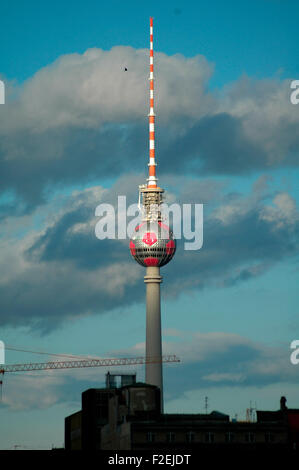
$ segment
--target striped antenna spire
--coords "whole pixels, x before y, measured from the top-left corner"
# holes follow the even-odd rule
[[[149,169],[148,188],[157,188],[156,168],[155,153],[155,124],[154,101],[154,79],[153,50],[153,19],[151,16],[150,21],[150,74],[149,78],[150,86],[150,108],[148,116],[149,118]]]

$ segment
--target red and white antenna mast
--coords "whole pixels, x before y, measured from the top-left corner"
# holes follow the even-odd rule
[[[155,153],[155,124],[154,101],[154,64],[153,41],[153,19],[151,16],[150,21],[150,74],[149,78],[150,86],[150,107],[148,116],[149,118],[149,169],[148,188],[157,188],[156,168]]]

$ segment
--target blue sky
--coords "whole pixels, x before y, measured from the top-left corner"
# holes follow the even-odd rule
[[[126,194],[130,202],[136,202],[138,184],[144,181],[147,160],[148,52],[148,16],[154,16],[158,174],[160,184],[179,202],[190,202],[190,198],[204,204],[204,248],[191,256],[179,246],[175,259],[163,271],[163,350],[180,356],[182,364],[164,366],[165,411],[204,412],[204,396],[209,396],[209,407],[243,419],[251,400],[261,409],[278,409],[280,395],[286,395],[289,407],[299,407],[297,393],[299,369],[289,363],[291,341],[298,338],[298,182],[299,108],[289,102],[290,80],[299,79],[299,67],[296,53],[298,2],[273,0],[164,3],[117,2],[86,2],[18,2],[1,6],[0,55],[1,59],[0,78],[6,82],[7,103],[0,106],[0,214],[1,218],[0,337],[8,346],[36,351],[102,356],[143,354],[145,331],[143,270],[132,261],[126,243],[98,241],[94,236],[95,208],[101,201],[113,203],[117,194]],[[82,390],[103,385],[105,369],[68,371],[5,375],[0,425],[0,448],[48,448],[62,445],[64,417],[79,409]],[[47,360],[47,356],[6,350],[6,363]],[[143,381],[144,370],[137,368],[138,378]],[[123,65],[128,66],[128,75],[123,75]]]
[[[42,67],[54,61],[58,56],[75,52],[83,53],[89,47],[100,47],[106,50],[116,45],[129,45],[135,48],[144,48],[146,44],[143,25],[146,24],[149,16],[155,17],[156,50],[171,54],[180,53],[190,57],[200,53],[205,55],[215,66],[214,85],[220,86],[231,80],[236,79],[244,73],[257,77],[270,77],[278,73],[290,77],[296,77],[297,67],[296,41],[298,4],[295,0],[259,0],[199,2],[188,1],[183,3],[153,1],[149,4],[133,1],[126,2],[112,1],[108,3],[89,0],[83,2],[75,1],[71,2],[54,0],[50,3],[42,3],[37,0],[25,3],[17,0],[13,8],[7,3],[2,6],[1,45],[1,53],[2,73],[10,79],[21,81],[29,77]]]

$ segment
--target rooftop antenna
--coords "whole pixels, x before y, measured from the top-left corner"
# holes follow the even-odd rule
[[[156,168],[155,153],[155,124],[154,101],[154,64],[153,41],[153,19],[151,16],[150,21],[150,73],[149,77],[150,87],[150,107],[148,116],[149,118],[149,169],[148,188],[157,188]]]
[[[208,396],[206,396],[205,399],[205,411],[207,415],[208,413]]]
[[[142,219],[147,221],[162,220],[161,212],[158,208],[162,202],[162,195],[164,192],[163,188],[158,187],[156,173],[156,166],[157,166],[155,154],[155,122],[154,101],[154,60],[153,37],[153,18],[150,16],[150,39],[149,62],[150,69],[149,78],[149,111],[148,115],[149,123],[149,151],[148,176],[146,184],[139,185],[139,190],[138,207],[142,214]],[[143,203],[141,205],[141,198]]]

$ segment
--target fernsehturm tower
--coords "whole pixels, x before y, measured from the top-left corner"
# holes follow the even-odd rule
[[[153,18],[150,18],[150,74],[149,78],[150,90],[149,125],[149,172],[147,183],[138,187],[142,198],[142,221],[136,228],[130,242],[131,254],[137,262],[146,268],[146,274],[144,278],[146,285],[146,357],[158,359],[156,363],[146,363],[146,383],[158,386],[161,392],[161,409],[163,413],[163,391],[162,358],[161,317],[160,285],[162,281],[160,273],[160,267],[164,266],[173,258],[176,248],[172,232],[168,226],[163,223],[161,211],[162,197],[164,190],[158,186],[156,174],[155,141],[154,85],[153,24]]]

